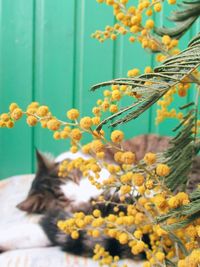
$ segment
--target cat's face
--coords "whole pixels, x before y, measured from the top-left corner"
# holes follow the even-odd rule
[[[36,151],[37,161],[37,171],[26,199],[17,205],[18,208],[29,213],[43,213],[50,210],[59,208],[63,208],[70,204],[71,201],[64,194],[61,189],[61,185],[68,181],[72,181],[77,182],[78,179],[80,179],[80,173],[76,172],[71,173],[71,177],[62,178],[58,177],[58,173],[59,163],[55,163],[54,161],[48,159],[43,155],[40,152]]]

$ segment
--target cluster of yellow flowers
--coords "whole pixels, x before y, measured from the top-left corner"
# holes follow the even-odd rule
[[[65,161],[60,168],[61,175],[64,176],[74,169],[79,169],[83,174],[87,176],[93,185],[102,189],[114,188],[118,190],[120,202],[114,202],[105,198],[103,194],[95,201],[93,201],[94,209],[92,214],[85,214],[82,212],[75,213],[73,218],[63,221],[58,221],[58,227],[67,234],[70,234],[73,239],[79,238],[79,232],[83,230],[90,236],[97,239],[101,236],[106,236],[118,240],[120,244],[129,246],[132,254],[135,255],[145,252],[147,257],[148,262],[144,262],[144,267],[157,266],[164,266],[164,259],[175,260],[180,260],[180,264],[187,261],[180,249],[175,248],[173,239],[168,232],[164,229],[165,225],[169,225],[180,221],[184,218],[171,218],[167,220],[166,224],[158,224],[153,218],[167,213],[172,209],[186,205],[190,202],[189,195],[181,191],[175,195],[164,186],[163,179],[170,174],[170,169],[166,164],[160,163],[155,154],[150,152],[146,154],[140,164],[136,161],[135,154],[130,151],[119,150],[114,155],[115,163],[111,164],[97,159],[84,160],[79,158],[69,162]],[[182,241],[189,253],[198,248],[198,239],[200,235],[199,220],[181,229],[172,231]],[[117,257],[114,258],[99,245],[97,245],[94,251],[94,259],[99,260],[102,265],[117,266]],[[103,216],[100,209],[95,207],[100,203],[113,203],[113,208],[107,216]],[[123,141],[124,135],[122,131],[116,130],[111,133],[111,141],[115,144],[119,144]],[[99,182],[99,173],[103,166],[110,174],[107,179]],[[148,234],[150,239],[150,246],[144,242],[143,236]],[[138,172],[133,171],[135,166],[139,168]],[[105,151],[106,147],[101,146],[101,151]],[[130,199],[135,201],[130,205]],[[122,205],[124,208],[123,212],[121,209]]]
[[[164,266],[164,259],[174,260],[175,258],[180,261],[178,266],[186,266],[182,265],[189,260],[194,263],[199,262],[199,258],[194,258],[193,254],[199,255],[198,246],[198,239],[200,235],[199,220],[181,229],[172,231],[183,243],[188,251],[192,256],[185,257],[181,251],[175,247],[173,237],[162,227],[166,225],[157,224],[154,218],[160,215],[167,213],[170,209],[186,205],[190,202],[189,197],[186,193],[182,192],[174,195],[163,187],[158,178],[159,175],[165,176],[169,174],[170,170],[168,166],[164,164],[158,164],[154,169],[154,177],[149,178],[148,175],[135,174],[132,172],[118,169],[115,174],[112,170],[111,177],[115,176],[115,182],[118,181],[117,185],[112,184],[113,187],[121,186],[118,193],[121,194],[121,189],[124,188],[125,198],[121,199],[121,202],[115,202],[105,199],[102,194],[97,201],[93,202],[94,208],[92,214],[85,214],[82,212],[75,213],[73,218],[63,221],[58,221],[58,227],[67,234],[70,234],[73,239],[79,238],[79,232],[83,230],[90,236],[97,239],[101,236],[106,236],[118,240],[120,244],[129,246],[132,254],[135,256],[145,251],[148,261],[144,263],[144,267],[151,266]],[[99,260],[102,265],[117,266],[118,257],[113,258],[98,244],[93,252],[95,252],[94,259]],[[103,216],[98,206],[98,202],[113,203],[113,208],[107,216]],[[148,153],[144,157],[149,167],[154,164],[156,159],[154,153]],[[167,220],[167,225],[181,221],[181,218],[171,218]],[[143,236],[148,234],[150,239],[150,246],[144,242]],[[136,186],[140,195],[134,196],[133,191]],[[122,206],[124,207],[123,211],[119,208]],[[130,199],[134,200],[131,205]],[[188,265],[191,266],[198,266],[196,265]]]
[[[168,52],[171,54],[176,54],[180,50],[176,49],[178,42],[176,39],[171,39],[168,35],[162,37],[164,38],[159,39],[152,35],[152,30],[154,27],[154,20],[150,18],[152,17],[154,13],[158,13],[162,10],[163,0],[142,0],[138,1],[138,5],[132,5],[132,3],[129,3],[129,0],[97,0],[98,3],[104,3],[113,8],[113,13],[117,21],[117,23],[112,26],[106,26],[104,31],[97,30],[96,32],[92,34],[92,37],[97,39],[101,42],[103,42],[107,39],[116,40],[119,35],[125,35],[129,34],[129,41],[132,43],[136,41],[140,42],[142,47],[146,49],[150,49],[152,51],[159,51],[164,53],[159,55],[157,60],[162,61],[166,58],[164,54]],[[174,0],[168,0],[168,4],[174,4],[177,2]]]
[[[113,8],[113,13],[117,21],[117,23],[113,26],[106,26],[104,31],[97,30],[92,36],[102,42],[107,39],[116,40],[119,35],[130,35],[129,40],[132,43],[136,41],[140,42],[143,48],[153,51],[161,51],[156,57],[156,61],[160,62],[164,61],[169,56],[178,54],[181,51],[177,48],[178,44],[178,40],[172,39],[167,35],[165,35],[161,38],[152,34],[152,31],[154,27],[154,20],[149,18],[155,13],[160,12],[163,8],[163,1],[159,0],[142,0],[138,1],[138,5],[133,5],[127,0],[97,0],[97,2],[101,4],[103,3]],[[182,112],[178,112],[173,107],[170,111],[168,108],[173,100],[173,95],[176,94],[181,97],[186,97],[188,89],[191,87],[190,81],[184,81],[173,88],[164,96],[163,100],[159,101],[158,104],[162,107],[157,112],[156,124],[157,124],[168,118],[174,118],[181,120],[184,115]],[[115,105],[109,106],[106,100],[103,104],[105,109],[110,108],[110,112],[117,112],[119,108]],[[135,68],[128,71],[128,77],[134,77],[140,74],[140,70]],[[130,95],[138,98],[142,96],[131,93],[131,88],[122,86],[123,90],[127,92],[123,95]],[[177,0],[168,0],[168,4],[172,5],[176,4]],[[150,66],[145,68],[145,73],[153,72]],[[124,96],[116,93],[116,100],[120,100]],[[194,70],[193,76],[199,76],[198,70]]]
[[[124,133],[120,130],[111,131],[110,137],[107,138],[103,130],[98,132],[94,129],[99,125],[105,112],[115,113],[120,110],[120,101],[127,97],[140,99],[142,95],[132,92],[131,86],[113,84],[110,89],[104,90],[102,99],[98,99],[92,110],[92,116],[81,117],[79,110],[72,108],[66,112],[66,121],[59,120],[52,114],[47,106],[41,105],[37,102],[33,102],[24,110],[14,103],[9,106],[9,111],[0,115],[0,127],[12,128],[19,119],[25,117],[28,125],[32,127],[38,124],[42,127],[53,131],[53,136],[56,140],[63,139],[71,139],[71,152],[76,153],[79,149],[85,154],[90,155],[90,159],[77,158],[71,161],[65,160],[60,164],[59,176],[66,177],[75,170],[79,171],[97,188],[105,192],[114,188],[120,200],[114,203],[112,199],[108,199],[103,192],[93,204],[94,208],[92,214],[85,214],[81,212],[76,213],[69,220],[57,222],[59,228],[74,239],[80,238],[80,231],[84,231],[93,238],[104,236],[118,240],[120,244],[128,246],[133,256],[145,252],[147,259],[143,267],[166,266],[166,259],[176,263],[179,267],[192,266],[197,267],[200,262],[200,252],[198,248],[198,241],[200,237],[199,219],[171,233],[166,230],[171,224],[178,223],[187,218],[186,216],[170,218],[161,223],[156,222],[155,218],[166,214],[172,210],[190,204],[190,198],[185,192],[173,193],[165,186],[165,179],[170,173],[170,167],[162,162],[156,154],[150,152],[146,154],[142,160],[138,161],[134,152],[123,149]],[[162,52],[157,57],[157,61],[161,62],[169,56],[180,52],[177,48],[178,42],[166,35],[159,39],[151,34],[155,22],[150,18],[154,13],[162,10],[162,0],[139,0],[137,6],[129,5],[129,0],[97,0],[97,2],[112,6],[117,22],[114,26],[106,26],[105,31],[98,31],[92,35],[101,42],[108,38],[115,40],[118,35],[130,34],[130,42],[139,41],[144,49]],[[191,86],[191,78],[185,78],[177,86],[170,89],[158,103],[161,109],[157,111],[156,123],[160,123],[166,118],[175,118],[179,120],[183,120],[184,114],[169,107],[173,102],[175,94],[181,97],[187,96],[187,92]],[[100,264],[114,267],[118,266],[119,256],[113,257],[98,243],[94,250],[94,260],[98,260]],[[113,209],[105,217],[98,207],[98,203],[113,204]],[[182,250],[177,245],[173,238],[173,234],[180,240],[187,250],[188,255],[184,255]],[[141,72],[137,69],[133,69],[128,72],[128,77],[135,77]],[[109,173],[108,178],[100,179],[100,173],[103,168]],[[112,149],[113,159],[108,162],[106,156],[108,149]],[[84,133],[90,134],[92,140],[84,145]],[[146,66],[144,73],[153,73],[152,67]],[[144,242],[144,235],[149,235],[150,245]],[[194,78],[199,79],[199,73],[196,69],[192,74]],[[168,0],[168,4],[175,4],[176,0]],[[196,126],[200,126],[199,120]]]
[[[191,254],[184,259],[179,261],[178,263],[178,267],[190,267],[191,265],[191,267],[195,266],[193,267],[199,266],[200,262],[200,249],[196,249],[192,251]]]
[[[174,99],[177,95],[182,98],[183,97],[187,97],[188,95],[188,90],[191,88],[192,84],[190,79],[189,77],[184,79],[182,82],[177,85],[173,87],[164,95],[162,99],[157,102],[157,105],[160,106],[160,109],[157,109],[156,125],[168,118],[174,118],[180,121],[184,118],[184,113],[176,110],[177,109],[173,108],[170,109],[170,105],[174,103]],[[200,74],[198,70],[196,70],[192,72],[193,77],[194,77],[198,80],[200,76]],[[197,120],[197,125],[193,129],[194,132],[198,133],[199,131],[200,124],[200,120]]]

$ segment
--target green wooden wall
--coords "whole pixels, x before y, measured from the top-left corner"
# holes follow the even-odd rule
[[[148,65],[154,65],[154,56],[145,53],[138,44],[130,44],[125,37],[113,42],[109,41],[102,44],[90,38],[91,33],[98,29],[102,29],[105,25],[114,23],[111,7],[96,4],[96,0],[0,0],[0,113],[6,111],[10,102],[16,102],[25,108],[30,101],[38,101],[42,104],[50,106],[53,113],[61,118],[65,117],[66,110],[72,107],[78,107],[82,114],[90,114],[91,109],[100,93],[89,93],[90,85],[120,76],[125,76],[129,69],[136,67],[142,70]],[[48,151],[56,155],[66,150],[68,146],[67,141],[55,141],[48,130],[37,128],[33,129],[28,127],[24,121],[19,121],[14,129],[0,129],[0,179],[17,174],[34,172],[35,161],[34,152],[35,147],[43,151]],[[157,127],[154,124],[155,106],[139,119],[124,126],[127,138],[136,135],[143,133],[155,132],[161,134],[169,134],[173,125],[168,122]],[[184,47],[192,35],[199,30],[198,25],[183,39]],[[163,24],[164,12],[157,19],[157,24]],[[188,98],[193,97],[192,92]],[[185,98],[181,102],[186,102]]]

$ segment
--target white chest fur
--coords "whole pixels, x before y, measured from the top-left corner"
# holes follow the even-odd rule
[[[67,182],[64,186],[63,184],[62,189],[65,195],[69,198],[74,201],[74,204],[78,204],[80,202],[86,202],[91,198],[100,195],[101,191],[102,190],[98,190],[94,185],[93,186],[87,178],[82,178],[79,185],[72,182]],[[86,159],[90,158],[90,157],[85,155],[80,152],[78,152],[74,154],[70,152],[68,152],[61,154],[57,159],[56,157],[56,162],[59,162],[65,159],[74,159],[80,157]],[[99,181],[101,181],[107,178],[108,178],[109,174],[107,170],[103,168],[101,169]]]

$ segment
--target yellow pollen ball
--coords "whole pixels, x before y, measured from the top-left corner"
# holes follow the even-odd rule
[[[14,120],[18,120],[22,117],[23,113],[21,109],[19,108],[15,108],[11,114],[11,116]]]
[[[101,211],[97,209],[96,208],[93,212],[94,217],[100,217],[101,215]]]
[[[171,5],[176,4],[176,0],[168,0],[168,3]]]
[[[171,43],[171,39],[168,35],[164,35],[162,38],[162,43],[166,45],[169,45]]]
[[[89,129],[92,125],[92,119],[89,117],[85,117],[80,120],[80,124],[81,128],[85,129]]]
[[[71,120],[76,120],[79,116],[79,111],[76,109],[72,109],[68,111],[66,115],[67,115],[67,117]]]
[[[125,233],[123,233],[119,235],[119,240],[120,244],[127,244],[129,239],[127,234]]]
[[[170,169],[168,165],[164,164],[158,164],[156,168],[156,171],[157,175],[161,176],[165,176],[169,175],[170,171]]]
[[[148,9],[145,14],[148,16],[152,16],[153,12],[152,9]]]
[[[155,256],[157,259],[158,260],[162,262],[164,260],[165,256],[166,255],[162,252],[157,252],[155,255]]]
[[[144,159],[145,163],[150,165],[155,163],[156,161],[156,154],[149,152],[150,153],[146,153],[144,157]]]
[[[54,131],[53,137],[54,139],[59,140],[61,137],[60,132],[56,131],[55,133]]]
[[[14,110],[14,109],[18,108],[18,105],[15,103],[11,103],[9,107],[10,112],[13,112]]]
[[[104,147],[103,143],[99,140],[95,140],[91,143],[91,147],[97,154],[97,152],[101,152],[104,148]]]
[[[119,130],[116,130],[111,133],[111,138],[112,142],[116,143],[120,143],[124,138],[124,133],[123,132]]]
[[[72,139],[77,140],[75,141],[79,141],[82,137],[82,135],[81,131],[77,128],[73,129],[72,128],[71,135]]]
[[[71,238],[74,239],[78,239],[79,238],[79,234],[78,231],[73,231],[71,234]]]
[[[131,69],[133,70],[129,70],[127,74],[129,77],[134,77],[138,75],[139,75],[139,69]]]
[[[119,90],[114,90],[112,93],[112,99],[115,100],[120,100],[121,96],[121,94]]]
[[[14,122],[10,120],[11,121],[7,121],[6,123],[6,127],[9,128],[13,128],[14,126]]]
[[[1,119],[2,120],[5,122],[9,121],[10,118],[8,114],[7,113],[3,113],[3,115],[2,113],[0,117]]]
[[[31,126],[35,126],[37,123],[37,118],[33,116],[28,116],[26,120],[28,125]]]
[[[59,121],[55,119],[52,119],[48,121],[47,124],[47,128],[53,131],[55,131],[59,129],[60,127],[60,122]]]
[[[125,151],[122,155],[121,159],[123,163],[128,164],[133,164],[135,162],[136,158],[134,153],[130,151],[126,152]]]
[[[47,106],[40,106],[37,111],[37,113],[36,111],[37,115],[41,117],[46,116],[49,110]]]
[[[111,104],[109,111],[113,113],[114,113],[118,111],[118,106],[113,104],[112,106]]]
[[[162,9],[162,5],[159,3],[158,3],[154,5],[154,8],[155,12],[160,12]]]
[[[145,28],[148,29],[152,29],[154,26],[154,21],[150,19],[146,21]]]
[[[144,181],[144,176],[143,175],[139,173],[135,173],[134,175],[133,173],[132,180],[133,184],[137,186],[139,186],[143,185]]]

